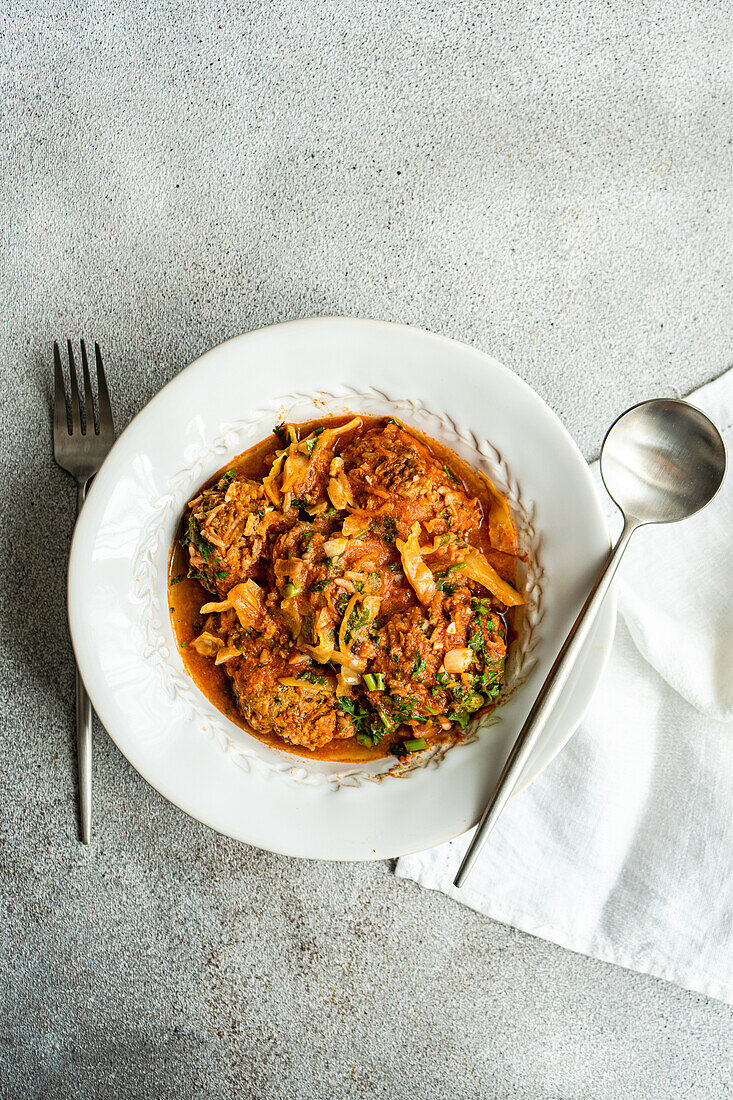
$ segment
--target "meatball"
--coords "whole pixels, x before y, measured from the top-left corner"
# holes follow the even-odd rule
[[[276,516],[268,502],[261,484],[243,477],[225,474],[215,485],[207,489],[192,502],[184,535],[192,569],[202,583],[212,592],[224,596],[233,586],[246,580],[250,577],[262,553],[268,533]]]
[[[481,524],[482,514],[479,501],[468,497],[462,485],[443,463],[438,461],[423,444],[394,421],[383,427],[371,430],[344,450],[342,457],[352,491],[361,507],[388,509],[402,538],[406,536],[415,521],[421,522],[432,536],[452,531],[464,534]]]
[[[244,657],[226,664],[240,711],[255,732],[276,734],[293,744],[312,750],[319,748],[335,738],[348,737],[350,732],[346,722],[335,707],[335,686],[322,670],[298,673],[287,660],[271,656],[266,663],[255,657]]]
[[[391,423],[382,428],[373,429],[345,449],[342,456],[351,486],[358,496],[368,496],[376,489],[383,491],[378,495],[398,496],[408,500],[414,500],[424,492],[426,480],[442,476],[442,469],[423,446],[395,423]]]

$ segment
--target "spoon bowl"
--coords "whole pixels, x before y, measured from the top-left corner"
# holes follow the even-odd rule
[[[708,504],[720,488],[726,468],[726,456],[723,441],[715,425],[698,409],[683,401],[657,398],[635,406],[623,413],[610,428],[604,441],[601,457],[601,473],[608,492],[629,520],[636,520],[638,524],[675,522],[691,516]]]

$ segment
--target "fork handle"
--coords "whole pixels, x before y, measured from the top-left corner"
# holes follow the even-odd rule
[[[77,665],[76,672],[76,723],[80,826],[80,839],[85,844],[89,844],[91,837],[92,777],[92,746],[91,705]],[[77,517],[85,500],[88,482],[79,482],[77,486]]]
[[[76,710],[77,756],[80,809],[80,839],[85,844],[89,844],[91,837],[92,756],[91,704],[77,666],[76,673]]]

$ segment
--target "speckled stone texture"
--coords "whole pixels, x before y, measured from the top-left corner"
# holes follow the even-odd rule
[[[651,395],[684,393],[730,366],[724,280],[730,234],[730,20],[722,3],[507,3],[321,2],[184,3],[135,0],[81,4],[17,0],[0,15],[0,168],[3,304],[0,321],[2,493],[2,796],[0,1094],[7,1100],[380,1097],[395,1098],[719,1098],[731,1095],[731,1008],[527,937],[393,877],[390,865],[317,864],[269,855],[215,835],[162,800],[129,766],[99,727],[95,729],[95,841],[87,850],[75,842],[73,667],[64,612],[65,561],[73,522],[73,484],[52,464],[48,413],[52,339],[84,335],[104,348],[120,428],[189,360],[230,335],[278,320],[315,314],[363,314],[431,328],[491,352],[527,379],[560,415],[590,459],[606,426],[624,406]]]

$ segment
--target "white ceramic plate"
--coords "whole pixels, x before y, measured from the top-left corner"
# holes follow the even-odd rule
[[[74,650],[93,705],[119,748],[146,779],[180,808],[221,832],[264,848],[296,856],[338,859],[384,858],[423,849],[460,834],[477,820],[523,720],[610,544],[587,464],[557,418],[526,384],[490,357],[446,338],[401,326],[355,319],[323,318],[282,324],[240,336],[208,352],[175,378],[143,410],[120,437],[93,483],[74,534],[69,571],[69,614]],[[355,765],[316,762],[268,748],[230,722],[210,704],[187,675],[175,645],[167,609],[166,574],[168,554],[182,510],[199,485],[234,456],[267,434],[283,413],[295,421],[346,410],[392,414],[449,445],[472,464],[483,468],[509,496],[530,562],[525,580],[528,605],[512,662],[508,698],[466,743],[413,762],[399,774],[384,774],[395,761]],[[528,784],[564,745],[580,720],[603,669],[612,638],[616,607],[610,598],[562,702],[521,778]]]

